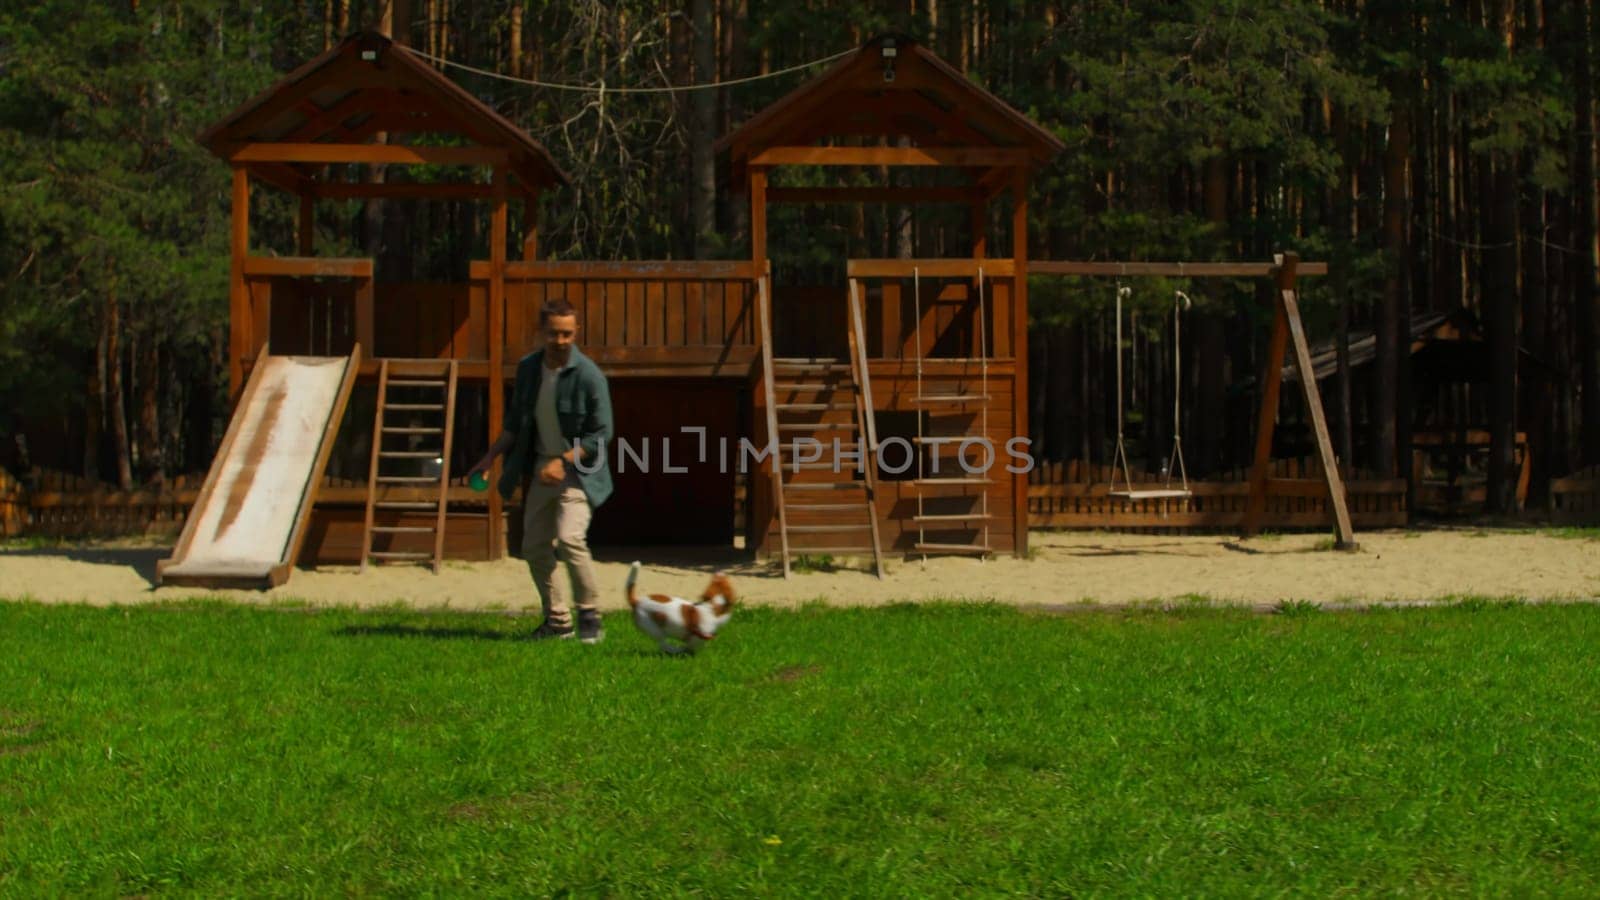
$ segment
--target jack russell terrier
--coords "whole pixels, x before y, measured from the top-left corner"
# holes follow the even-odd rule
[[[736,595],[729,579],[722,571],[715,574],[697,602],[664,594],[652,594],[642,598],[636,591],[636,581],[642,564],[636,561],[632,564],[626,585],[627,595],[635,624],[668,654],[694,653],[705,643],[713,639],[716,633],[730,618]],[[672,644],[670,640],[683,641],[682,645]]]

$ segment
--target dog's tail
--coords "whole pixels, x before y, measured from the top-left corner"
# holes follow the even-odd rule
[[[637,607],[639,600],[636,590],[636,580],[642,564],[638,561],[633,561],[626,583],[626,595],[630,607]]]

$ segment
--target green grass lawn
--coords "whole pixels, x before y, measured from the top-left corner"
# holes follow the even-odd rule
[[[600,647],[511,640],[536,624],[526,618],[384,612],[270,610],[218,605],[113,610],[0,603],[0,893],[370,893],[940,895],[969,892],[1239,894],[1405,891],[1593,895],[1600,889],[1600,607],[1466,603],[1448,608],[1332,613],[1301,603],[1272,616],[1203,609],[1048,616],[980,605],[738,612],[727,632],[697,659],[662,657],[619,616]]]

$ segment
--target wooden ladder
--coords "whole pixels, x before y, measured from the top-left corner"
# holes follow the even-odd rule
[[[419,360],[383,359],[380,368],[362,544],[361,571],[370,561],[431,561],[432,572],[439,573],[443,557],[458,368],[455,360]],[[434,536],[432,552],[373,549],[376,535],[430,534]],[[432,510],[436,516],[432,525],[376,525],[377,510],[392,510],[402,522],[408,511]],[[428,461],[437,461],[438,474],[423,473]],[[391,412],[404,414],[393,425],[386,422]],[[404,395],[398,402],[390,397],[391,389]],[[399,440],[408,444],[404,449],[392,448]]]
[[[850,335],[851,358],[774,358],[771,338],[768,281],[762,278],[759,291],[767,429],[772,452],[771,482],[779,529],[779,549],[785,578],[791,573],[791,556],[798,552],[811,553],[872,554],[876,576],[884,578],[880,534],[876,511],[876,442],[870,404],[870,389],[856,330],[860,327],[859,314],[854,315]],[[789,537],[796,534],[844,535],[839,544],[793,548]],[[798,437],[817,440],[823,449],[821,459],[803,460],[794,456]],[[790,523],[792,512],[829,521],[796,525]],[[831,412],[849,412],[849,422],[829,421]],[[820,474],[785,482],[784,470],[796,475],[813,472]],[[870,544],[849,542],[849,535],[870,535]],[[853,454],[850,466],[832,453],[837,445],[839,454]],[[811,421],[798,421],[788,417],[798,415]],[[858,466],[864,477],[852,477]]]
[[[911,519],[917,528],[917,539],[912,549],[924,557],[934,554],[969,554],[985,557],[993,553],[988,524],[996,518],[988,509],[992,469],[998,462],[998,450],[991,446],[986,456],[990,467],[979,474],[970,473],[962,463],[963,441],[989,438],[988,411],[992,399],[987,378],[988,357],[986,287],[981,266],[977,272],[976,357],[958,359],[934,357],[941,362],[977,363],[980,374],[976,392],[971,389],[969,378],[962,378],[960,389],[929,389],[924,382],[920,276],[913,287],[915,309],[916,391],[910,400],[917,410],[917,477],[908,483],[916,496],[916,512]],[[929,512],[925,505],[930,493],[943,499],[951,489],[962,492],[978,489],[976,508],[958,512],[947,510]],[[964,535],[965,540],[929,541],[927,531]],[[941,471],[929,474],[925,467],[930,456]],[[925,434],[924,425],[941,430],[938,434]],[[976,418],[977,434],[971,430]]]

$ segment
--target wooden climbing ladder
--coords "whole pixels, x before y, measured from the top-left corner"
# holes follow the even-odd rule
[[[912,550],[925,558],[933,554],[970,554],[984,557],[993,553],[989,524],[995,517],[989,509],[990,486],[993,482],[989,469],[996,460],[989,438],[988,332],[985,273],[980,259],[976,267],[975,357],[959,359],[934,357],[939,363],[977,364],[979,375],[976,392],[966,378],[955,388],[930,388],[925,380],[920,281],[920,268],[913,268],[914,331],[916,390],[911,400],[917,410],[917,476],[909,483],[917,500],[913,519],[918,536]],[[960,512],[927,510],[930,494],[943,500],[951,490],[966,491],[976,488],[978,501],[974,508]],[[985,456],[989,464],[978,472],[969,471],[965,456],[970,445],[990,447]],[[929,539],[928,531],[964,538]],[[934,460],[933,471],[929,473],[927,463]]]
[[[362,543],[361,568],[363,572],[371,559],[379,562],[431,560],[432,571],[437,575],[443,558],[458,365],[455,360],[415,360],[387,359],[381,360]],[[403,535],[408,534],[433,534],[432,552],[393,549],[393,539],[381,550],[374,548],[378,535]],[[406,522],[408,513],[432,511],[435,517],[432,525],[375,524],[378,511],[392,511],[396,522]],[[425,471],[431,461],[439,468],[436,474]],[[398,400],[391,396],[391,390],[400,395]]]
[[[833,358],[775,358],[771,330],[770,282],[764,275],[759,281],[758,291],[768,446],[771,450],[771,487],[778,523],[779,551],[785,578],[791,573],[791,556],[797,552],[860,555],[871,554],[876,574],[884,578],[880,532],[876,508],[876,433],[866,361],[864,333],[855,282],[850,287],[849,360]],[[844,535],[837,545],[792,547],[792,534]],[[815,439],[822,449],[821,458],[802,459],[795,455],[803,438]],[[849,542],[849,536],[870,536],[870,544]],[[784,470],[795,476],[805,473],[817,474],[785,481]],[[790,524],[797,512],[808,524]],[[837,413],[848,413],[848,421],[837,421]],[[843,464],[846,453],[856,464]]]

